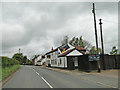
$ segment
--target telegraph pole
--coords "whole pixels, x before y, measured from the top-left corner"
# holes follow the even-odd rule
[[[103,41],[102,28],[102,24],[104,24],[100,21],[103,19],[99,19],[100,23],[98,24],[100,24],[100,28],[101,38],[101,42],[102,50],[102,54],[104,54],[104,52]]]
[[[20,52],[20,47],[19,49],[19,54]]]
[[[94,24],[95,32],[96,44],[97,54],[99,54],[98,49],[98,44],[97,33],[96,20],[95,7],[94,2],[93,5],[93,10],[92,10],[94,17]],[[98,66],[98,72],[101,72],[100,68],[100,64],[98,60],[97,62]]]
[[[102,52],[102,56],[103,64],[103,68],[105,71],[105,67],[104,56],[104,51],[103,40],[102,27],[102,23],[103,25],[102,20],[103,19],[99,19],[100,23],[99,21],[100,27],[101,40]]]

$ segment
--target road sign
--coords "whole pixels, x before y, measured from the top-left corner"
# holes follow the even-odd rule
[[[89,61],[99,61],[100,59],[100,55],[89,55],[88,57]]]

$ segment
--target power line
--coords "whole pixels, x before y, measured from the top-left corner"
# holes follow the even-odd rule
[[[105,44],[106,44],[118,41],[119,40],[112,40],[114,41],[105,42]]]
[[[120,24],[119,22],[117,22],[106,20],[103,19],[103,21],[113,23]]]

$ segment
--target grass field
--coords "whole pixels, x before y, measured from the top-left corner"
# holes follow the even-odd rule
[[[3,68],[2,69],[2,77],[1,74],[1,69],[0,72],[0,81],[5,79],[6,78],[18,69],[20,68],[20,65],[14,65],[14,66]]]

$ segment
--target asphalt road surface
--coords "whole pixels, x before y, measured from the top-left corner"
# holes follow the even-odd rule
[[[39,66],[21,66],[21,68],[6,84],[2,87],[5,88],[117,88],[118,86],[118,78],[113,78],[101,76],[96,75],[84,74],[76,75],[72,74],[74,75],[69,74],[56,71],[46,69]]]

